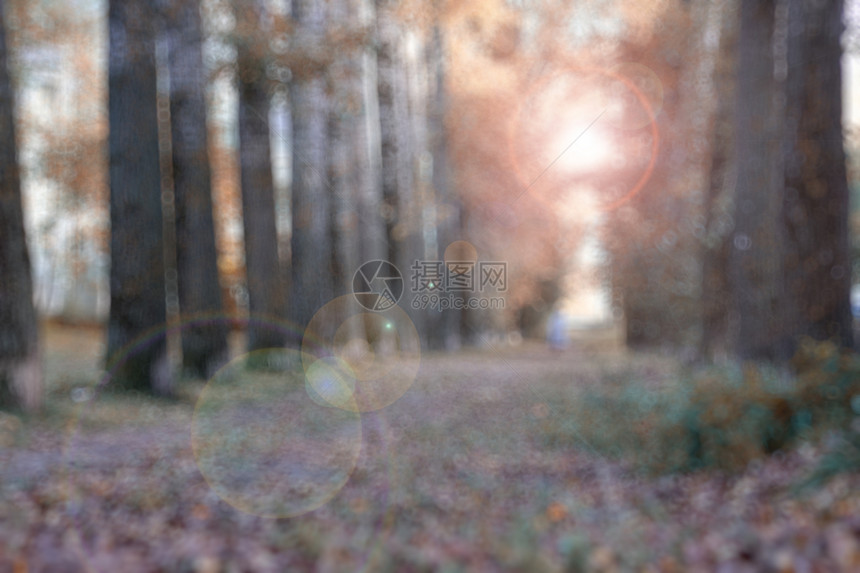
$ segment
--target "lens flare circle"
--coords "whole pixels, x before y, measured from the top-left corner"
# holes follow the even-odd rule
[[[449,244],[444,251],[444,262],[449,266],[454,263],[462,263],[460,262],[475,263],[478,259],[478,254],[477,250],[473,244],[467,241],[462,240],[458,240]]]
[[[662,85],[655,73],[641,64],[624,63],[609,69],[585,66],[572,66],[560,72],[553,73],[534,83],[526,93],[509,126],[508,135],[508,156],[514,172],[522,188],[517,200],[526,194],[552,207],[552,201],[534,192],[537,186],[557,187],[558,183],[546,182],[544,172],[552,169],[546,165],[530,165],[529,173],[533,172],[533,178],[527,177],[523,162],[525,153],[519,147],[522,143],[526,130],[536,128],[527,116],[542,93],[557,90],[557,86],[571,81],[571,77],[578,75],[583,77],[582,85],[593,85],[594,93],[584,96],[585,100],[600,96],[603,108],[595,113],[596,123],[605,122],[613,127],[627,131],[648,128],[650,141],[648,162],[639,178],[615,198],[606,201],[597,207],[601,211],[611,211],[628,202],[640,192],[652,175],[659,152],[660,135],[655,115],[662,106],[663,96]],[[638,102],[639,108],[631,107],[630,101]],[[594,82],[594,77],[600,78],[601,82]]]
[[[347,362],[335,357],[327,357],[313,362],[306,372],[306,389],[308,394],[315,403],[322,406],[340,408],[355,411],[357,407],[355,401],[355,388],[356,380],[352,369]]]
[[[315,380],[311,383],[312,389],[329,404],[342,409],[354,409],[359,412],[378,410],[394,403],[409,389],[417,376],[420,363],[420,338],[413,322],[398,305],[381,312],[368,312],[358,304],[352,296],[341,296],[328,303],[316,313],[308,325],[302,344],[302,356],[305,372]],[[342,399],[348,387],[353,397],[346,401]],[[326,391],[335,395],[331,401],[323,395]],[[326,379],[329,390],[320,391]],[[349,379],[355,381],[354,390],[350,385]],[[313,366],[323,360],[324,366]]]
[[[200,394],[192,420],[192,448],[197,466],[208,483],[221,499],[243,512],[263,517],[278,518],[301,515],[324,505],[345,485],[358,460],[361,444],[361,420],[356,408],[332,408],[316,403],[308,394],[301,352],[291,349],[265,349],[246,354],[232,361],[215,375]],[[278,364],[279,370],[265,370],[249,366],[263,363]],[[346,404],[350,398],[338,394]]]
[[[65,482],[61,492],[70,528],[84,531],[88,526],[88,513],[84,511],[95,495],[102,502],[125,503],[143,507],[156,506],[163,501],[163,492],[153,485],[146,469],[151,464],[167,458],[179,468],[191,467],[195,476],[198,469],[190,452],[186,460],[193,414],[190,408],[184,409],[183,402],[188,393],[194,393],[195,383],[179,386],[180,401],[165,412],[150,399],[134,400],[131,394],[118,399],[111,394],[117,374],[128,361],[170,338],[201,327],[223,328],[229,332],[230,347],[235,354],[239,340],[234,335],[235,330],[253,328],[274,333],[288,345],[299,347],[304,330],[280,318],[258,314],[242,317],[220,312],[187,314],[179,321],[166,322],[146,330],[107,357],[104,369],[96,372],[71,390],[72,414],[63,431],[61,456]],[[85,544],[75,544],[75,550],[80,561],[90,565],[94,562],[96,549]],[[113,478],[119,467],[121,471],[138,471],[141,479],[119,481]],[[100,430],[106,424],[116,424],[119,419],[124,425],[108,437]],[[358,449],[359,431],[354,430],[352,447]],[[276,367],[285,361],[272,359],[264,362]],[[293,360],[301,373],[301,360]],[[179,363],[164,365],[175,370]],[[229,364],[229,356],[223,356],[224,364]]]

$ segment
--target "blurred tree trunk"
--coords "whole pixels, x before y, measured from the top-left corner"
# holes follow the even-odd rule
[[[732,353],[736,358],[778,360],[785,358],[784,306],[781,302],[783,285],[781,260],[783,253],[781,215],[782,183],[779,84],[774,77],[774,58],[775,0],[741,0],[735,120],[735,160],[737,167],[737,184],[734,211],[735,228],[728,256],[728,278],[731,294],[729,321]]]
[[[711,139],[709,177],[705,191],[703,210],[706,220],[703,254],[702,289],[702,314],[703,330],[700,349],[702,356],[708,359],[727,356],[727,318],[730,307],[728,303],[729,289],[726,276],[733,223],[731,208],[733,204],[736,179],[733,151],[735,143],[734,138],[735,80],[737,57],[737,38],[738,24],[737,1],[724,2],[723,12],[720,17],[720,37],[714,76],[717,102]]]
[[[198,0],[169,0],[165,8],[169,56],[168,60],[170,79],[170,110],[176,234],[176,251],[180,310],[183,322],[208,314],[219,314],[224,311],[219,279],[212,207],[211,180],[208,150],[204,69],[203,64],[200,7]],[[184,367],[194,376],[209,378],[228,358],[226,322],[214,321],[210,324],[193,322],[182,327],[181,334]]]
[[[4,134],[0,140],[0,408],[12,407],[34,410],[42,403],[43,383],[38,344],[38,323],[33,301],[33,289],[29,256],[26,240],[17,154],[13,88],[8,68],[8,56],[5,32],[4,2],[0,1],[0,133]]]
[[[362,62],[363,40],[359,37],[356,22],[360,22],[360,6],[356,0],[336,0],[328,4],[329,30],[333,31],[336,53],[328,69],[330,104],[328,111],[329,154],[328,179],[332,197],[331,214],[334,277],[333,296],[340,296],[351,292],[353,276],[360,264],[359,217],[359,200],[366,180],[367,162],[363,161],[361,144],[364,138],[363,77]]]
[[[356,142],[360,163],[366,167],[360,171],[359,194],[358,200],[360,255],[361,262],[386,259],[388,244],[382,204],[380,129],[376,49],[369,40],[363,47],[361,55],[363,124],[359,129],[359,134]],[[372,40],[375,32],[376,14],[374,0],[354,0],[358,6],[360,22]]]
[[[377,55],[375,43],[376,35],[376,10],[374,0],[354,0],[360,24],[367,35],[360,54],[363,121],[359,127],[355,142],[359,165],[363,166],[359,171],[358,192],[356,209],[358,216],[359,265],[372,261],[386,260],[388,255],[388,245],[386,221],[384,214],[381,175],[382,164],[381,151],[381,129],[378,90]],[[379,337],[378,322],[368,315],[365,321],[365,338],[370,342],[376,342]],[[354,277],[354,271],[346,277],[351,282]]]
[[[435,221],[429,221],[428,217],[435,209],[432,173],[432,154],[430,149],[428,116],[430,93],[429,69],[427,57],[429,46],[427,34],[422,30],[409,29],[401,42],[400,50],[403,55],[403,62],[400,74],[405,85],[406,121],[403,126],[404,132],[403,139],[408,142],[409,153],[403,158],[403,175],[408,174],[398,191],[398,212],[405,236],[398,248],[401,268],[407,283],[400,305],[411,317],[421,335],[422,344],[428,347],[433,345],[435,334],[430,326],[434,315],[438,315],[439,309],[414,308],[413,301],[420,295],[412,290],[413,264],[417,261],[427,261],[437,259]]]
[[[852,347],[852,318],[850,306],[851,264],[849,257],[849,194],[843,145],[842,118],[841,44],[843,2],[839,0],[816,2],[789,0],[789,24],[787,62],[785,177],[784,219],[786,227],[786,299],[783,306],[792,313],[788,328],[796,337],[808,336],[818,340],[832,339],[846,347]]]
[[[664,15],[665,31],[643,45],[635,43],[624,47],[631,59],[651,68],[661,80],[663,89],[662,108],[653,110],[659,133],[659,148],[652,173],[641,191],[609,213],[605,242],[611,255],[611,278],[616,304],[623,309],[625,321],[625,344],[632,348],[650,348],[659,347],[691,353],[697,348],[700,323],[699,273],[701,269],[694,223],[701,207],[696,202],[703,181],[698,180],[707,158],[704,153],[704,109],[698,78],[707,58],[702,39],[707,23],[705,3],[676,1],[666,6]],[[645,167],[631,162],[634,178],[626,186],[631,186]],[[625,173],[609,184],[616,185],[630,177],[630,173]],[[661,102],[649,97],[652,106]]]
[[[264,32],[266,14],[263,0],[248,0],[237,4],[238,47],[237,45],[240,165],[245,252],[245,265],[251,318],[247,331],[247,351],[284,346],[284,334],[260,321],[256,317],[267,317],[269,321],[284,317],[286,298],[279,268],[278,243],[269,123],[269,115],[271,103],[266,72],[267,36]]]
[[[377,61],[383,212],[388,243],[388,260],[398,268],[403,276],[405,288],[400,305],[411,318],[418,332],[425,333],[422,322],[425,313],[412,309],[411,275],[414,262],[424,258],[420,199],[415,191],[416,182],[414,162],[417,158],[414,125],[410,117],[410,92],[405,44],[406,31],[396,16],[397,3],[388,0],[377,0]],[[414,110],[418,113],[426,113],[426,110]]]
[[[328,20],[336,43],[336,54],[328,69],[329,92],[331,96],[329,112],[329,158],[328,173],[332,199],[332,231],[334,282],[334,296],[352,294],[354,274],[364,262],[385,258],[384,229],[379,210],[379,166],[378,149],[371,149],[372,142],[379,140],[371,130],[371,120],[376,118],[376,99],[368,97],[375,94],[375,68],[370,67],[368,32],[370,28],[373,9],[371,0],[338,0],[329,4]],[[349,340],[372,337],[372,333],[365,331],[358,321],[348,321],[345,326],[350,329]],[[373,90],[367,90],[371,72],[373,76]]]
[[[430,200],[434,208],[434,219],[430,224],[436,228],[431,230],[435,235],[435,259],[441,260],[446,247],[459,238],[461,232],[460,203],[451,186],[449,152],[445,122],[448,109],[448,98],[446,80],[444,36],[436,13],[426,54],[428,74],[428,97],[427,102],[428,146],[432,163],[431,179],[433,195]],[[428,344],[431,348],[453,350],[462,345],[461,329],[462,310],[451,308],[441,312],[431,311],[427,327]]]
[[[396,260],[398,254],[397,243],[394,237],[398,229],[398,169],[402,163],[401,156],[406,154],[405,144],[402,140],[403,131],[398,131],[397,126],[407,120],[403,106],[405,102],[405,95],[397,78],[398,68],[401,64],[398,57],[400,31],[394,19],[393,9],[390,0],[376,0],[377,34],[377,63],[378,99],[380,130],[382,209],[386,230],[386,237],[388,249],[386,255],[389,261],[400,267]],[[402,273],[409,272],[405,269],[400,269]]]
[[[326,91],[326,71],[324,62],[326,25],[326,4],[310,0],[292,0],[292,15],[294,26],[293,44],[301,53],[296,65],[291,68],[292,76],[289,88],[293,124],[292,208],[292,288],[290,304],[290,318],[298,327],[305,327],[317,311],[332,298],[334,285],[340,282],[332,267],[333,257],[331,222],[332,212],[332,199],[328,184],[328,97]]]
[[[164,394],[171,394],[173,384],[164,335],[149,339],[143,348],[129,348],[139,337],[164,326],[166,318],[163,230],[158,141],[155,42],[151,4],[140,0],[110,0],[109,5],[109,121],[111,253],[110,283],[111,297],[108,331],[107,358],[108,368],[113,374],[112,384],[120,387]]]
[[[833,1],[815,4],[798,0],[759,2],[741,2],[734,141],[737,185],[734,203],[734,228],[726,258],[726,287],[730,293],[727,306],[706,305],[705,335],[720,338],[722,323],[726,324],[729,352],[734,358],[785,361],[792,356],[801,336],[833,340],[845,346],[852,346],[852,319],[850,309],[850,269],[848,235],[848,189],[842,136],[841,63],[842,2]],[[706,274],[709,263],[718,269],[720,260],[706,257]],[[717,170],[712,172],[712,187],[719,185]],[[721,308],[727,310],[725,321],[718,318]]]

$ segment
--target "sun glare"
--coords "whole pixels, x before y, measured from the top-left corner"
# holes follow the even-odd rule
[[[580,173],[597,171],[606,168],[613,156],[613,147],[606,131],[599,126],[599,118],[592,124],[593,118],[589,120],[583,118],[579,121],[568,120],[548,139],[547,148],[558,158],[552,167],[566,173]]]
[[[519,129],[517,133],[520,158],[526,159],[528,167],[523,172],[524,178],[530,181],[536,178],[559,176],[564,177],[585,175],[602,171],[609,167],[615,152],[608,127],[611,122],[607,101],[592,77],[560,76],[538,85],[527,95],[521,111]]]

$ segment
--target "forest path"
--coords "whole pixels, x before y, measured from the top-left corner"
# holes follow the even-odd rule
[[[52,388],[47,416],[21,421],[6,415],[1,421],[0,466],[0,569],[27,560],[31,570],[105,571],[151,569],[208,571],[217,566],[264,571],[435,570],[453,562],[473,571],[561,571],[564,563],[582,560],[603,571],[638,570],[646,563],[662,563],[663,569],[712,570],[719,562],[733,570],[810,563],[846,564],[860,558],[860,501],[860,476],[844,475],[808,498],[794,499],[787,490],[813,462],[809,451],[795,451],[754,464],[736,476],[710,472],[654,478],[639,474],[624,460],[610,459],[593,451],[567,425],[573,407],[588,389],[622,376],[636,376],[645,385],[671,384],[677,365],[661,357],[628,354],[582,343],[559,355],[538,344],[423,355],[418,376],[402,397],[379,411],[354,414],[308,404],[295,424],[247,415],[252,403],[243,403],[240,417],[219,417],[215,406],[212,423],[229,418],[231,427],[200,439],[211,447],[209,461],[193,456],[192,415],[204,382],[190,383],[177,402],[106,395],[92,399],[80,386],[88,350],[92,370],[100,343],[96,335],[61,333],[69,346],[57,345],[56,331],[47,338],[48,368],[64,374],[64,384]],[[288,519],[267,519],[259,515],[301,513]],[[300,392],[284,399],[306,399]],[[252,431],[241,431],[245,419]]]

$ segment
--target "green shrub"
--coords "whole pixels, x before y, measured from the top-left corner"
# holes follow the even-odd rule
[[[808,489],[816,489],[832,478],[844,472],[855,472],[860,471],[860,431],[855,430],[839,438],[834,447],[829,448],[817,465],[795,488],[797,492]]]
[[[686,373],[676,381],[656,387],[645,383],[633,372],[589,393],[575,405],[577,411],[566,427],[560,427],[546,436],[556,446],[583,439],[603,455],[618,455],[634,459],[639,467],[657,473],[694,470],[700,468],[741,469],[751,461],[790,445],[802,437],[813,439],[828,430],[849,427],[856,416],[860,415],[860,358],[841,352],[832,344],[803,341],[789,368],[779,369],[764,365],[748,364],[741,368],[709,368]]]

